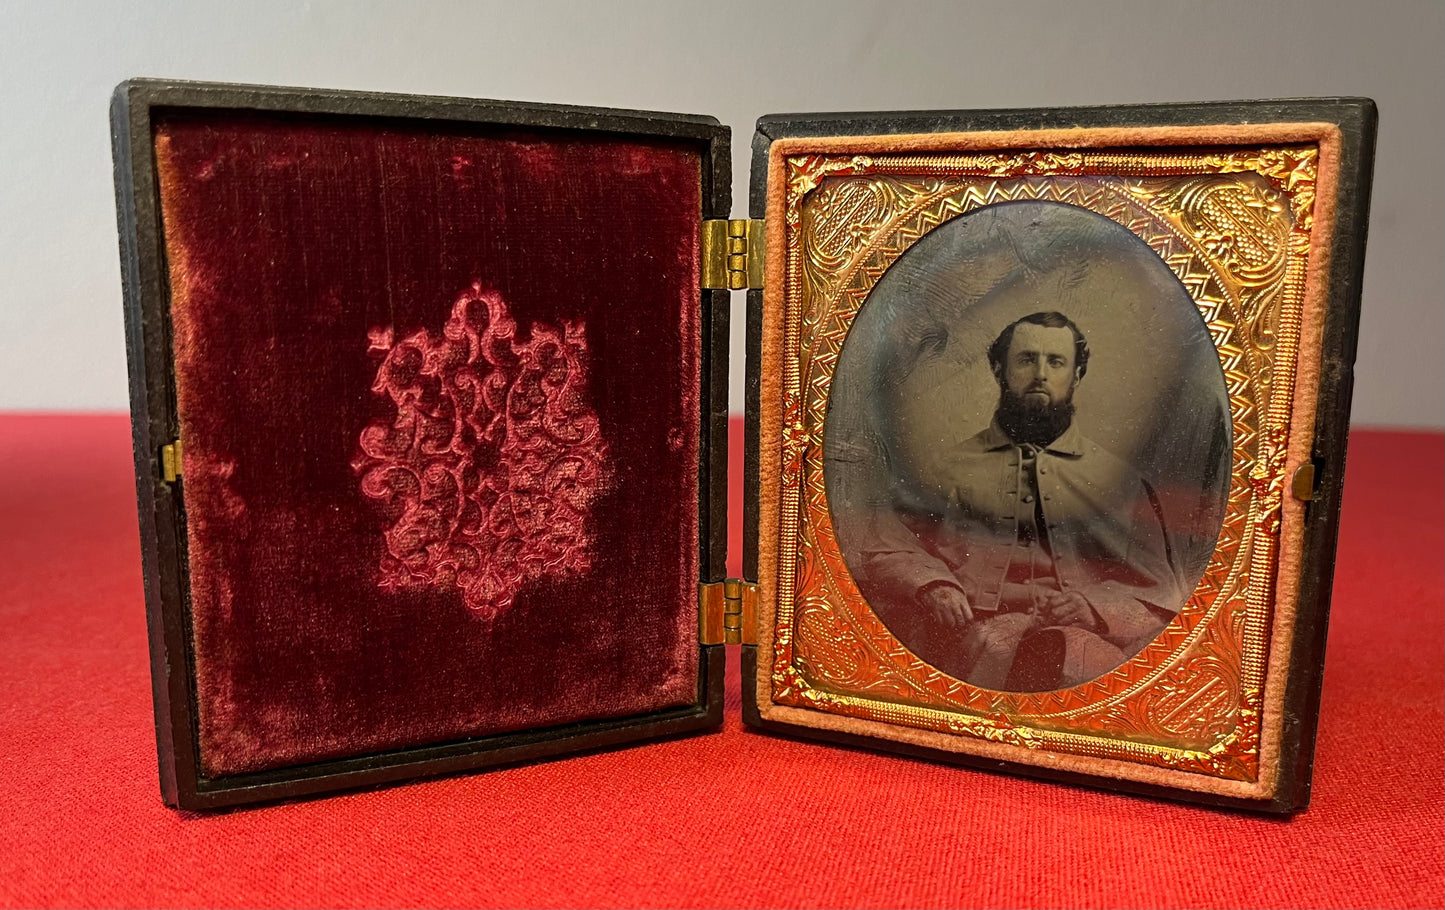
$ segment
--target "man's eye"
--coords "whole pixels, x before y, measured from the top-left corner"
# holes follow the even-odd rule
[[[1050,365],[1054,367],[1061,367],[1065,364],[1062,358],[1055,357],[1050,359]]]

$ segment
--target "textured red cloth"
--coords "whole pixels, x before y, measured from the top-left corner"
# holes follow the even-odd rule
[[[475,127],[440,131],[428,121],[385,123],[192,110],[159,116],[156,161],[171,278],[176,400],[186,452],[186,500],[200,756],[209,775],[229,774],[538,726],[659,710],[696,701],[698,229],[702,143]],[[552,450],[568,439],[595,441],[610,453]],[[555,358],[557,333],[566,333],[569,366],[558,370]],[[470,571],[482,559],[496,575]]]
[[[163,808],[157,789],[136,527],[126,420],[122,417],[7,417],[0,423],[0,905],[157,905],[970,906],[1442,906],[1444,667],[1442,576],[1445,438],[1437,434],[1358,433],[1353,436],[1312,808],[1290,822],[1229,813],[770,737],[744,730],[738,718],[736,669],[730,679],[729,717],[724,732],[511,769],[222,814],[191,815]]]

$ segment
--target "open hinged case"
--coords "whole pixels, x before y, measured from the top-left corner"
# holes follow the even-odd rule
[[[767,730],[1216,804],[1286,812],[1306,804],[1344,458],[1374,127],[1370,101],[1332,100],[998,112],[763,117],[755,137],[750,218],[730,220],[729,129],[707,117],[436,98],[142,81],[121,85],[112,108],[140,510],[163,797],[172,805],[201,809],[469,769],[708,729],[721,723],[724,643],[742,643],[744,719]],[[725,580],[728,303],[734,289],[748,289],[744,579]]]

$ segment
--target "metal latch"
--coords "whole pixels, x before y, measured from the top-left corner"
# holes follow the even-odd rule
[[[762,287],[765,255],[764,222],[759,219],[709,219],[702,222],[701,237],[702,264],[701,273],[701,287],[705,289],[746,289]]]
[[[756,618],[757,584],[734,578],[718,583],[700,583],[699,637],[701,644],[756,644]]]
[[[1298,468],[1293,476],[1291,486],[1294,497],[1303,501],[1312,501],[1315,497],[1316,471],[1313,462],[1306,462]]]
[[[173,484],[182,477],[183,450],[182,441],[178,438],[172,442],[161,447],[160,455],[162,478],[167,484]]]

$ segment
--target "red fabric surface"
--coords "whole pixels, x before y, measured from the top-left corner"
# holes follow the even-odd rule
[[[157,127],[156,150],[172,284],[177,397],[183,443],[201,755],[208,774],[222,775],[516,729],[652,711],[696,701],[698,222],[701,205],[701,144],[480,127],[438,132],[435,125],[205,111],[167,114]],[[462,297],[498,300],[498,313],[451,319]],[[560,372],[540,344],[565,333],[574,356]],[[584,460],[591,488],[567,501],[565,472]],[[530,419],[546,394],[545,365],[554,401],[544,423]],[[598,441],[597,451],[560,451],[571,437]],[[386,471],[357,473],[389,455]],[[421,556],[400,574],[397,556]],[[557,539],[568,514],[575,534]],[[483,563],[508,577],[481,577]]]
[[[0,845],[0,905],[71,905],[892,906],[1440,906],[1445,903],[1442,762],[1445,633],[1442,571],[1445,438],[1437,434],[1355,433],[1352,443],[1312,808],[1292,821],[1253,817],[770,737],[742,729],[734,668],[724,732],[486,773],[220,814],[196,815],[166,810],[158,797],[127,425],[125,417],[0,417]]]

